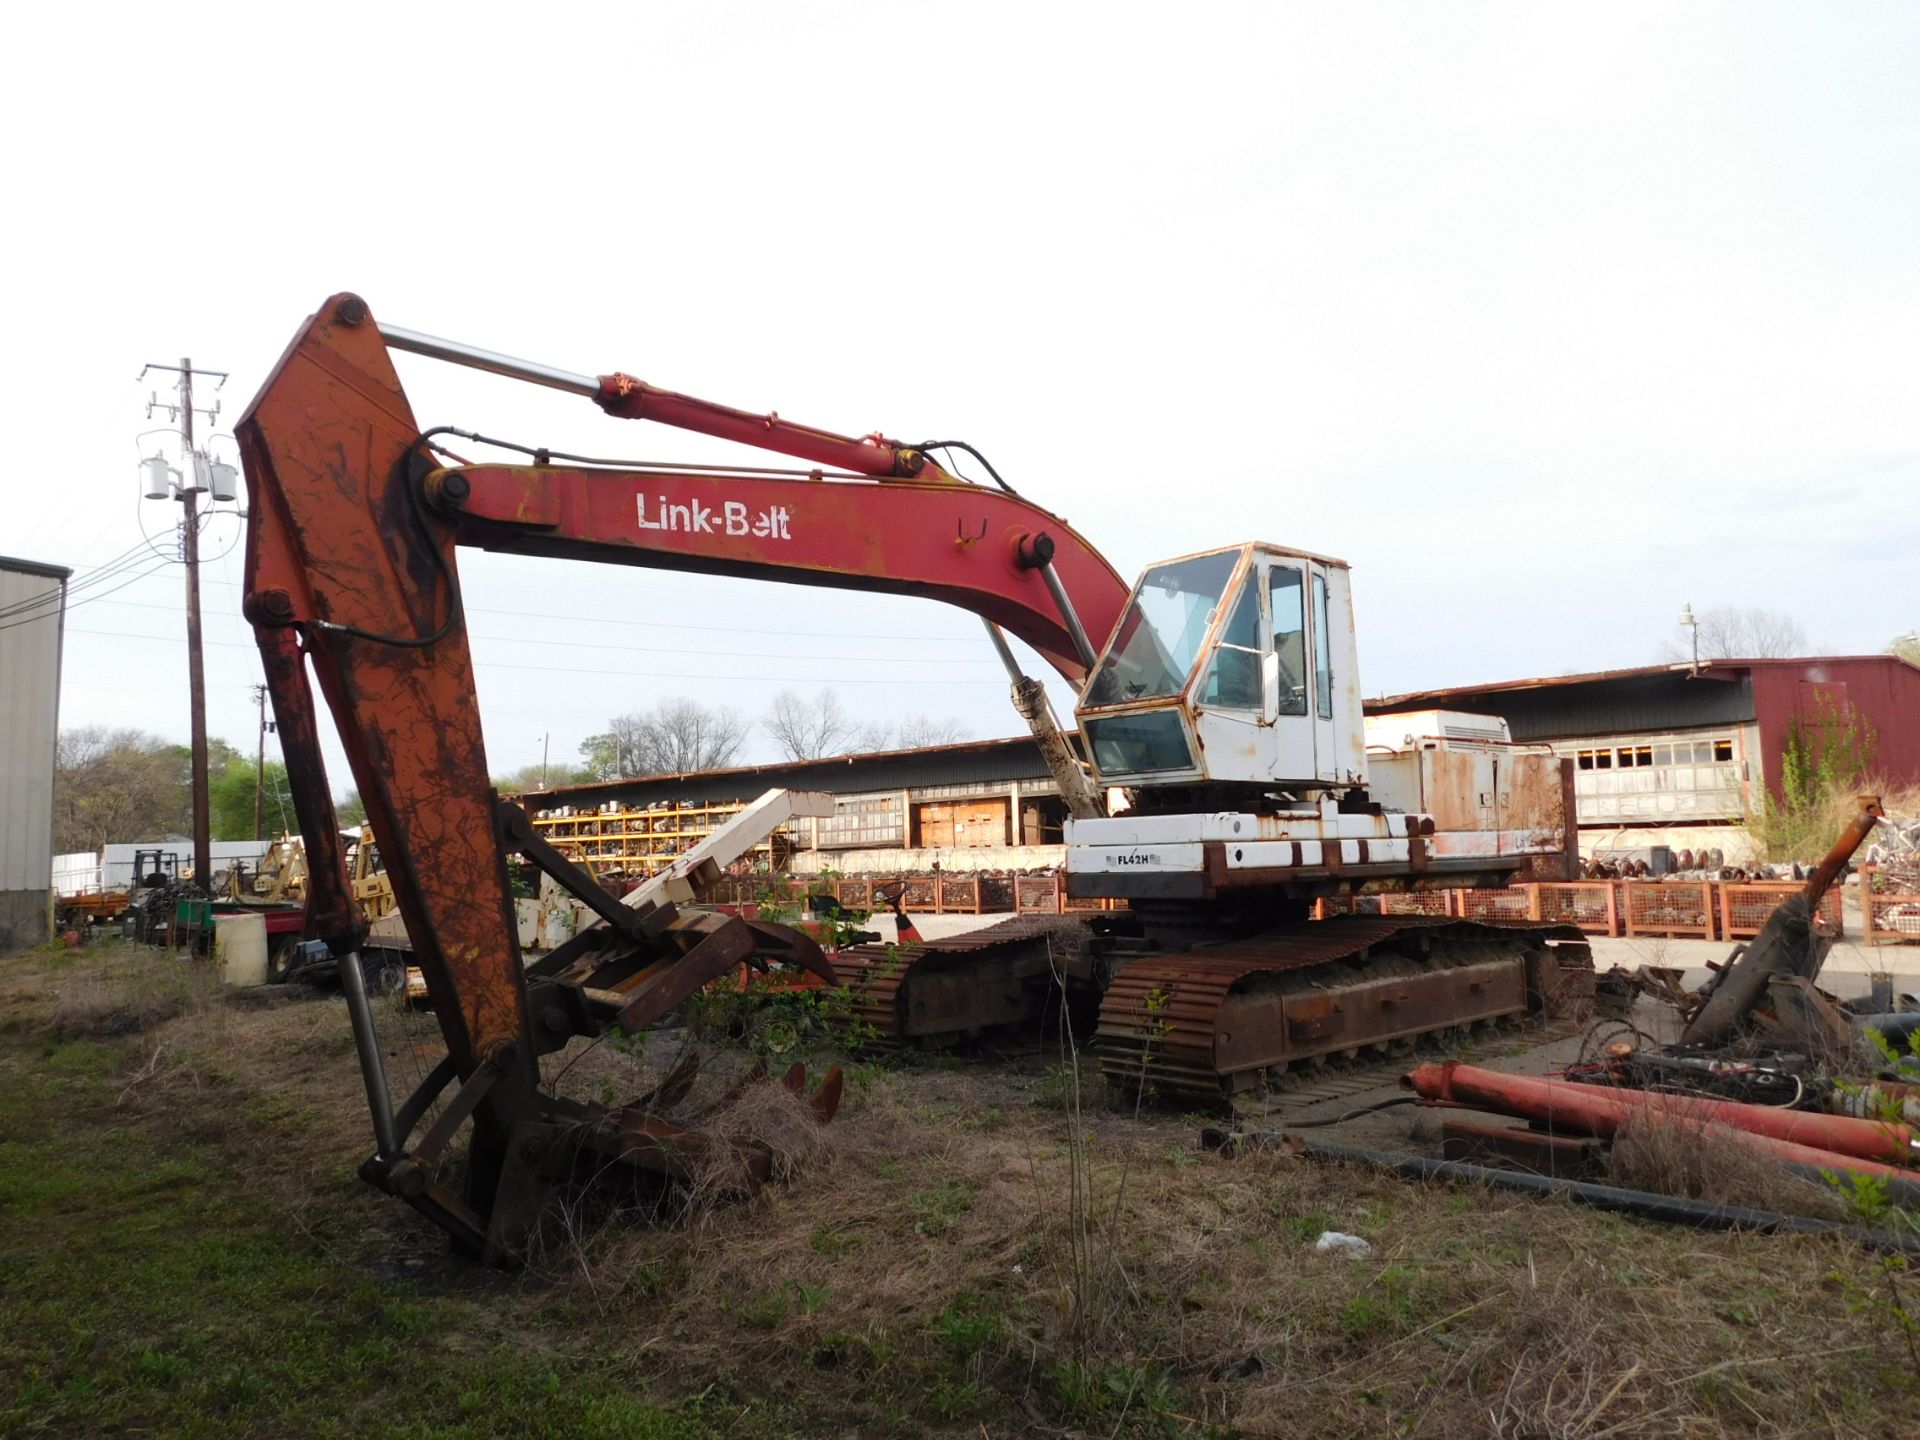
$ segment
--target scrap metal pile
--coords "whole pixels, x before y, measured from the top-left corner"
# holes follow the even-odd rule
[[[1866,852],[1866,866],[1861,874],[1863,907],[1869,907],[1875,928],[1909,940],[1920,936],[1920,893],[1920,816],[1892,817],[1883,817]]]
[[[1883,816],[1877,797],[1863,797],[1857,818],[1800,890],[1778,906],[1759,935],[1737,949],[1697,992],[1686,990],[1673,970],[1614,971],[1600,978],[1602,991],[1625,1001],[1643,993],[1675,1008],[1683,1024],[1678,1042],[1657,1046],[1634,1027],[1597,1059],[1568,1066],[1556,1079],[1501,1075],[1452,1064],[1421,1066],[1402,1082],[1428,1104],[1464,1106],[1525,1119],[1534,1129],[1504,1132],[1449,1126],[1449,1149],[1460,1156],[1515,1159],[1551,1174],[1592,1168],[1596,1142],[1609,1141],[1630,1125],[1664,1127],[1688,1142],[1725,1142],[1812,1175],[1871,1176],[1905,1189],[1916,1176],[1907,1167],[1920,1160],[1920,1134],[1907,1123],[1920,1115],[1920,1067],[1908,1054],[1908,1040],[1920,1027],[1920,1005],[1882,981],[1864,999],[1843,1003],[1816,985],[1833,939],[1814,918],[1823,896]]]
[[[1506,1074],[1450,1061],[1420,1065],[1402,1078],[1409,1100],[1426,1107],[1509,1117],[1526,1124],[1506,1128],[1449,1116],[1442,1122],[1443,1159],[1390,1154],[1271,1135],[1209,1136],[1214,1142],[1282,1139],[1310,1158],[1361,1161],[1428,1178],[1454,1178],[1564,1193],[1590,1204],[1699,1225],[1797,1230],[1835,1228],[1836,1222],[1700,1202],[1697,1195],[1660,1194],[1603,1183],[1616,1139],[1664,1142],[1676,1153],[1713,1157],[1816,1183],[1827,1196],[1857,1194],[1863,1181],[1895,1206],[1920,1203],[1920,1000],[1894,993],[1889,977],[1875,976],[1871,995],[1843,1002],[1816,984],[1834,939],[1816,917],[1822,897],[1883,818],[1878,798],[1862,797],[1859,815],[1800,890],[1777,907],[1758,936],[1737,948],[1697,991],[1685,988],[1680,971],[1647,967],[1599,976],[1602,1005],[1611,999],[1619,1037],[1548,1076]],[[1679,1040],[1662,1045],[1629,1016],[1642,996],[1677,1013]],[[1920,1250],[1909,1237],[1868,1230],[1855,1236],[1885,1249]],[[1900,826],[1880,826],[1896,846],[1916,838]]]

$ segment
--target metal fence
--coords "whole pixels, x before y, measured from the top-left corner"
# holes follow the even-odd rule
[[[1454,913],[1462,918],[1478,920],[1532,920],[1537,918],[1538,898],[1534,886],[1525,885],[1502,889],[1450,891],[1456,898]]]
[[[1790,881],[1777,882],[1723,882],[1716,887],[1719,893],[1720,939],[1748,938],[1758,935],[1772,911],[1787,897],[1804,889],[1804,885]],[[1828,933],[1837,938],[1844,936],[1844,905],[1842,892],[1831,887],[1823,897],[1818,915]]]
[[[1777,904],[1803,887],[1791,882],[1669,881],[1647,879],[1531,883],[1496,889],[1446,889],[1380,894],[1326,896],[1313,902],[1316,920],[1346,914],[1417,915],[1500,922],[1540,922],[1572,925],[1594,936],[1737,939],[1755,936]],[[1086,913],[1126,909],[1126,901],[1069,897],[1063,870],[1030,873],[953,872],[837,877],[830,884],[835,897],[849,909],[872,911],[888,908],[875,891],[885,880],[904,884],[902,909],[923,914]],[[1920,894],[1869,893],[1874,870],[1866,868],[1861,889],[1869,943],[1920,943]],[[810,884],[805,876],[729,876],[711,897],[718,903],[744,904],[771,899],[796,904]],[[1845,936],[1842,891],[1833,888],[1823,899],[1818,915],[1828,934]]]
[[[1632,936],[1715,939],[1715,910],[1713,882],[1622,881],[1622,893],[1625,935]]]
[[[1920,894],[1899,892],[1893,889],[1876,889],[1876,885],[1886,886],[1889,880],[1873,866],[1863,867],[1860,891],[1865,943],[1871,945],[1894,944],[1920,944]]]
[[[1537,897],[1536,918],[1548,922],[1574,925],[1588,933],[1617,938],[1621,933],[1621,914],[1616,884],[1611,881],[1581,881],[1577,882],[1543,882],[1531,886]]]

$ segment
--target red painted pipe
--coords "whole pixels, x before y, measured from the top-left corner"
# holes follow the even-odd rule
[[[1465,1104],[1607,1138],[1636,1115],[1655,1114],[1664,1119],[1729,1126],[1734,1130],[1817,1152],[1816,1158],[1781,1156],[1819,1165],[1824,1154],[1830,1163],[1841,1156],[1899,1164],[1913,1154],[1914,1136],[1910,1127],[1818,1113],[1505,1074],[1449,1062],[1419,1066],[1401,1082],[1427,1100]]]

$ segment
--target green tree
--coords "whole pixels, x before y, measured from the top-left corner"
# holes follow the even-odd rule
[[[569,768],[559,761],[545,764],[536,762],[511,772],[494,776],[492,781],[500,794],[509,796],[536,792],[544,788],[577,783],[587,783],[599,778],[590,767]]]
[[[1783,745],[1777,795],[1763,794],[1748,826],[1771,860],[1810,860],[1824,851],[1853,809],[1852,794],[1870,774],[1877,748],[1877,736],[1872,726],[1853,709],[1824,690],[1818,690],[1811,707],[1790,719]]]
[[[58,853],[97,852],[106,844],[157,840],[169,835],[189,833],[191,825],[190,760],[188,749],[139,730],[88,726],[61,731],[57,744],[55,769],[54,848]]]
[[[261,814],[261,836],[255,837],[256,760],[228,751],[224,764],[217,771],[210,766],[209,796],[211,837],[219,840],[241,840],[270,837],[284,831],[297,831],[299,827],[294,811],[285,764],[271,759],[265,764]]]

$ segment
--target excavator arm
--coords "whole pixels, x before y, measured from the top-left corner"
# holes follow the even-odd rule
[[[358,296],[338,295],[307,320],[237,427],[250,496],[244,608],[260,647],[310,863],[309,920],[340,961],[375,1124],[377,1150],[362,1171],[473,1247],[503,1257],[514,1249],[564,1137],[590,1136],[628,1159],[688,1145],[645,1110],[586,1115],[539,1091],[537,1056],[613,1022],[639,1029],[724,968],[761,955],[819,965],[803,938],[718,917],[615,906],[603,892],[581,897],[619,929],[624,950],[583,954],[530,980],[522,972],[504,851],[517,848],[577,892],[592,883],[549,854],[490,786],[455,555],[464,546],[923,596],[958,605],[1021,637],[1071,680],[1093,662],[1085,631],[1107,634],[1127,599],[1127,585],[1066,523],[1012,493],[959,481],[919,450],[874,436],[858,440],[661,391],[625,376],[581,377],[379,326]],[[452,465],[417,424],[392,363],[390,343],[588,395],[610,412],[740,440],[822,466],[796,475],[732,468],[598,465],[532,452],[530,465]],[[321,748],[312,680],[326,699],[383,855],[448,1051],[429,1083],[455,1090],[441,1119],[417,1147],[407,1135],[437,1096],[418,1093],[396,1108],[387,1092],[356,956],[364,926],[354,905]],[[465,1199],[439,1189],[427,1161],[463,1115],[474,1121]]]

